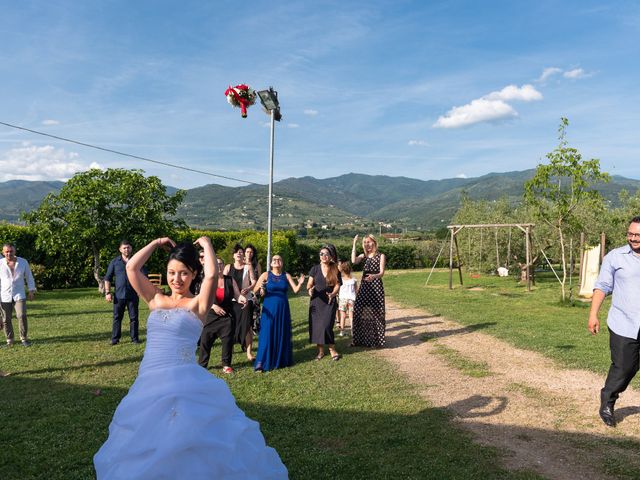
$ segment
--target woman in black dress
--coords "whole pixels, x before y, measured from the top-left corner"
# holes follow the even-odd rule
[[[254,277],[256,280],[261,276],[262,270],[257,257],[258,254],[255,246],[249,243],[245,247],[245,269],[252,269]],[[253,302],[253,316],[252,320],[253,326],[253,332],[258,333],[259,331],[259,324],[261,312],[260,298],[254,294],[249,289],[245,295],[249,301]],[[252,337],[250,340],[252,344]]]
[[[319,251],[320,263],[311,268],[307,285],[307,289],[311,298],[309,310],[309,327],[310,343],[317,344],[317,353],[316,360],[320,360],[325,356],[324,345],[328,346],[332,358],[335,362],[341,358],[336,349],[333,331],[337,308],[336,298],[340,287],[340,277],[335,256],[335,249],[330,246],[325,246]]]
[[[234,341],[242,346],[242,350],[246,352],[248,361],[253,361],[255,358],[252,354],[253,333],[252,329],[253,313],[253,303],[249,301],[246,307],[234,302],[234,311],[236,322],[234,337]],[[240,244],[236,244],[233,249],[233,256],[234,262],[225,267],[224,274],[233,277],[242,293],[251,291],[256,281],[252,269],[245,269],[245,258],[244,249]]]
[[[353,314],[352,335],[352,346],[379,347],[385,346],[385,310],[384,287],[382,281],[385,269],[386,259],[385,255],[380,253],[374,236],[369,234],[365,236],[362,242],[364,253],[356,256],[356,243],[359,235],[354,236],[351,258],[353,264],[358,264],[364,260],[362,279],[359,291],[356,297]]]

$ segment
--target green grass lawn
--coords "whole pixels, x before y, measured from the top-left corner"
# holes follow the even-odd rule
[[[473,443],[467,435],[454,426],[443,410],[433,408],[418,395],[415,389],[395,374],[392,367],[368,351],[347,348],[348,339],[340,340],[337,347],[345,356],[340,362],[333,362],[327,357],[321,362],[314,361],[314,348],[307,343],[306,311],[308,298],[291,298],[294,326],[295,366],[259,375],[254,373],[237,347],[234,359],[236,374],[225,378],[242,409],[259,423],[268,443],[278,451],[289,470],[291,478],[384,479],[527,479],[540,477],[526,472],[507,472],[500,467],[497,452]],[[110,347],[111,307],[92,288],[39,293],[37,300],[29,303],[30,349],[19,346],[0,349],[0,369],[12,375],[0,379],[0,479],[86,479],[94,477],[92,457],[107,436],[107,428],[117,405],[135,379],[145,345],[129,344],[127,319],[123,325],[125,334],[119,346]],[[418,283],[424,281],[424,275],[389,277],[389,289],[396,295],[404,282],[422,296]],[[464,320],[469,324],[478,323],[490,333],[503,334],[500,323],[488,318]],[[141,339],[145,338],[146,309],[141,308]],[[221,357],[217,347],[212,353],[213,364]],[[423,299],[398,296],[410,303]],[[434,311],[434,303],[425,300],[424,306]],[[439,313],[454,313],[437,306]],[[470,293],[460,290],[453,295],[466,295]],[[220,375],[218,369],[212,369],[212,375]],[[434,289],[434,293],[444,296],[443,291]],[[562,345],[577,343],[566,339]],[[469,299],[482,301],[482,295]]]

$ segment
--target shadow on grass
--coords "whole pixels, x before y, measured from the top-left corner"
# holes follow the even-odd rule
[[[141,360],[141,355],[132,357],[128,357],[117,360],[107,361],[95,363],[87,363],[78,365],[61,367],[47,368],[32,370],[17,371],[11,375],[35,375],[43,373],[51,373],[59,371],[68,371],[99,368],[104,367],[111,367],[117,365],[132,363],[139,363]]]
[[[92,288],[60,289],[39,291],[37,295],[39,299],[45,300],[50,297],[54,298],[58,301],[63,300],[67,301],[72,300],[77,300],[91,298],[99,298],[103,295],[99,293],[96,286],[95,290]]]
[[[92,460],[93,456],[107,437],[107,429],[114,411],[127,389],[121,388],[104,388],[97,383],[80,385],[59,381],[53,378],[35,379],[12,373],[10,377],[0,378],[0,385],[4,404],[0,426],[0,442],[3,452],[0,458],[0,468],[3,480],[52,479],[81,480],[95,478]]]
[[[406,330],[400,332],[387,342],[385,348],[400,348],[409,345],[417,345],[425,341],[425,338],[432,339],[444,338],[454,335],[462,335],[472,333],[476,331],[485,329],[496,325],[496,322],[486,322],[474,324],[463,327],[453,329],[427,332],[417,332],[411,327],[423,327],[431,324],[443,322],[431,322],[429,323],[418,323],[414,325],[406,326],[400,325],[389,328],[386,330]],[[395,319],[392,323],[396,323]]]
[[[499,292],[495,294],[497,295],[509,298],[519,298],[524,297],[524,294],[519,292]]]
[[[507,397],[502,396],[490,397],[479,395],[474,395],[466,399],[461,400],[450,405],[450,408],[456,411],[456,414],[463,418],[472,418],[487,417],[499,414],[504,411],[508,403]]]
[[[82,315],[103,315],[107,318],[112,318],[113,315],[112,310],[106,310],[102,309],[96,310],[89,310],[81,308],[64,312],[57,311],[52,317],[50,313],[46,308],[42,309],[36,309],[29,306],[28,309],[28,315],[31,317],[46,318],[50,316],[53,318],[72,316],[76,317]]]
[[[451,423],[449,414],[443,409],[433,408],[404,412],[400,408],[391,413],[373,404],[367,412],[345,408],[285,406],[239,399],[238,404],[250,418],[258,421],[268,444],[277,450],[288,469],[291,479],[319,478],[348,479],[505,479],[521,480],[543,478],[528,471],[508,471],[499,465],[501,452],[509,458],[508,447],[503,452],[473,443],[470,436]],[[79,385],[51,379],[35,379],[15,374],[0,380],[3,396],[3,412],[0,439],[3,449],[0,465],[3,480],[31,479],[70,480],[94,478],[92,457],[107,437],[107,429],[116,407],[126,392],[126,388],[106,388],[98,383]],[[577,445],[588,460],[566,456],[567,449],[556,453],[566,478],[595,478],[588,475],[601,467],[610,478],[638,478],[640,463],[637,457],[638,443],[624,439],[619,440],[603,435],[571,433],[504,425],[485,424],[480,420],[477,426],[494,438],[516,438],[520,447],[530,447],[531,464],[543,470],[553,454],[550,450],[560,437],[568,444]],[[468,420],[498,413],[504,405],[502,397],[473,396],[456,404]],[[603,451],[603,442],[615,448],[618,455],[616,462],[607,462]],[[622,415],[638,414],[638,409],[619,409]]]
[[[109,343],[111,340],[111,331],[94,333],[73,335],[65,335],[49,337],[33,337],[34,342],[41,343],[64,343],[87,342],[100,342]],[[123,334],[121,338],[121,343],[129,340],[129,332],[128,328],[123,328]],[[139,336],[143,342],[146,336],[146,329],[141,328],[139,331]]]
[[[425,320],[429,318],[438,318],[440,315],[429,315],[431,316],[417,317],[406,317],[395,319],[392,326],[386,328],[386,332],[398,330],[402,330],[407,328],[441,324],[444,322],[442,321],[433,321],[429,322],[415,321],[416,320]]]
[[[615,416],[618,423],[622,423],[626,417],[640,414],[640,406],[629,406],[627,407],[623,407],[615,410]]]

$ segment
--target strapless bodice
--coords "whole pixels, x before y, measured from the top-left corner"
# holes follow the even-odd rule
[[[158,309],[151,311],[147,323],[147,341],[143,359],[140,366],[140,373],[148,369],[163,368],[191,363],[195,363],[195,350],[197,341],[201,334],[202,328],[202,323],[194,313],[185,309],[175,308],[177,309]]]
[[[202,329],[201,321],[191,312],[183,309],[161,309],[150,312],[147,324],[147,345],[138,376],[127,394],[119,404],[109,428],[109,437],[94,457],[97,480],[215,479],[236,480],[287,480],[288,474],[276,451],[266,446],[257,422],[248,419],[238,407],[226,383],[195,363],[195,346]]]

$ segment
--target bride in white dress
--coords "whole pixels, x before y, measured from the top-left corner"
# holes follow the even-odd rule
[[[197,252],[193,244],[177,244],[168,238],[156,239],[134,255],[127,263],[127,275],[132,286],[148,304],[151,311],[147,324],[147,344],[137,379],[117,408],[109,428],[109,437],[93,458],[98,480],[183,479],[287,479],[288,474],[276,451],[266,445],[257,422],[248,419],[238,407],[225,382],[215,377],[195,362],[195,347],[202,330],[202,323],[213,303],[217,264],[210,238],[201,236],[195,243],[204,249],[204,276],[199,295],[194,295],[190,289],[200,267]],[[167,268],[167,280],[172,294],[167,296],[143,275],[140,270],[157,247],[172,247]]]

